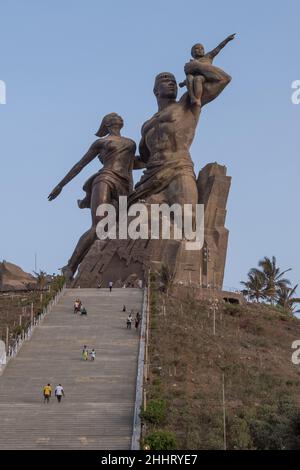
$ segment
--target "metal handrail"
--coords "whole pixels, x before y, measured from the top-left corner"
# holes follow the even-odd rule
[[[150,283],[150,277],[148,274],[148,283],[144,290],[142,313],[142,319],[140,335],[140,339],[138,361],[138,367],[136,385],[136,392],[134,413],[132,438],[131,445],[131,450],[139,450],[142,431],[142,427],[140,413],[144,402],[145,407],[146,400],[145,391],[145,385],[148,373],[148,350],[149,328],[149,305]]]

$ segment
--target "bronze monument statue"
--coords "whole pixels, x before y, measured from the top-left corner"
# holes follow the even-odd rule
[[[86,197],[79,202],[79,207],[90,207],[92,212],[92,227],[81,237],[64,271],[69,280],[80,267],[73,284],[83,287],[95,287],[111,280],[122,286],[129,280],[145,278],[150,266],[158,267],[162,264],[168,264],[174,272],[174,281],[180,284],[192,283],[204,287],[209,287],[212,283],[220,289],[222,285],[227,246],[228,232],[224,227],[226,212],[226,202],[230,185],[230,179],[226,174],[226,168],[215,164],[207,165],[196,180],[193,163],[189,150],[193,141],[202,108],[217,97],[231,81],[231,77],[225,72],[212,64],[213,59],[227,43],[236,36],[232,34],[206,55],[202,44],[196,44],[192,49],[193,59],[184,65],[186,80],[179,85],[186,85],[187,90],[180,99],[176,101],[178,89],[176,79],[172,73],[164,72],[156,76],[153,90],[158,104],[158,111],[142,125],[142,135],[139,147],[139,156],[135,157],[135,142],[120,136],[120,130],[123,125],[122,118],[113,113],[104,118],[97,135],[101,138],[94,143],[86,154],[70,171],[49,196],[49,200],[54,199],[61,191],[62,187],[78,174],[92,159],[99,155],[104,168],[86,182],[83,188],[86,192]],[[129,195],[129,205],[143,200],[147,204],[191,204],[193,208],[198,203],[203,203],[205,207],[205,241],[204,248],[197,252],[184,250],[184,240],[97,240],[96,235],[96,226],[99,220],[96,214],[97,207],[102,203],[113,202],[121,195]],[[132,189],[132,172],[133,168],[146,168],[139,182]],[[213,261],[206,256],[210,251]]]

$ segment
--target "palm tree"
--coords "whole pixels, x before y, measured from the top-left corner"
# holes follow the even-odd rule
[[[298,286],[298,284],[297,284],[293,287],[283,286],[278,289],[277,292],[278,297],[277,302],[277,304],[281,306],[285,310],[291,313],[296,313],[300,312],[299,308],[296,312],[294,309],[294,305],[300,303],[300,298],[296,297],[294,297],[294,295]]]
[[[247,288],[242,291],[244,295],[248,296],[249,300],[255,299],[258,303],[260,299],[265,298],[265,289],[266,281],[265,276],[263,272],[256,268],[252,268],[248,273],[248,281],[242,281],[241,284]]]
[[[290,281],[287,279],[282,277],[285,273],[291,270],[291,268],[281,272],[279,267],[276,264],[276,259],[273,255],[272,259],[265,257],[258,263],[261,268],[263,273],[265,277],[265,295],[270,301],[272,306],[277,296],[277,291],[282,288],[285,288],[290,285]]]
[[[40,289],[38,290],[43,290],[47,282],[47,273],[41,270],[38,272],[34,272],[37,282],[37,287]]]

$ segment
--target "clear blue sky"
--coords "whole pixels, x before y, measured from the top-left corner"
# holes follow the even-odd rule
[[[235,1],[119,0],[112,2],[97,0],[0,0],[0,78],[7,84],[7,104],[0,107],[1,205],[0,258],[15,262],[29,272],[34,269],[34,252],[38,253],[38,268],[53,272],[66,263],[79,237],[90,225],[90,212],[77,209],[76,200],[82,196],[82,184],[98,167],[95,161],[64,189],[59,198],[51,203],[47,201],[48,193],[83,154],[92,142],[101,119],[108,112],[116,111],[125,118],[124,134],[139,142],[141,124],[156,111],[156,101],[152,92],[154,75],[162,71],[172,71],[180,81],[184,78],[183,65],[189,58],[191,45],[201,40],[209,51],[230,33],[237,32],[237,37],[219,55],[214,62],[233,76],[232,82],[220,97],[203,109],[192,152],[197,172],[206,163],[215,161],[226,165],[232,178],[227,221],[230,235],[225,285],[236,286],[258,259],[275,254],[282,268],[293,267],[291,277],[294,283],[300,281],[299,221],[298,212],[300,188],[299,139],[300,106],[291,104],[291,82],[300,78],[299,57],[300,31],[300,3],[296,1],[274,2],[250,1]]]

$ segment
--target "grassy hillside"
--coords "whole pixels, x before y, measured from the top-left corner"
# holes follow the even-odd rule
[[[143,413],[144,429],[144,442],[153,448],[206,449],[224,449],[223,380],[224,376],[227,449],[269,449],[300,448],[300,366],[293,365],[291,361],[292,350],[291,345],[293,341],[300,338],[300,321],[292,316],[270,306],[258,304],[237,305],[221,304],[216,315],[216,336],[213,335],[213,315],[208,301],[197,301],[177,291],[171,295],[160,293],[152,282],[151,293],[150,341],[149,346],[149,380],[147,386],[147,411]]]

